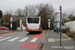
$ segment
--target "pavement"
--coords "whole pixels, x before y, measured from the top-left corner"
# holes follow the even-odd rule
[[[5,33],[17,32],[21,32],[23,31],[19,31],[13,30],[14,31],[8,30],[0,30],[0,34],[5,34],[3,33],[7,34]]]
[[[39,48],[40,44],[41,40],[42,40],[43,36],[45,33],[44,31],[40,33],[37,33],[33,32],[35,33],[31,33],[24,31],[20,31],[22,32],[12,32],[4,34],[0,34],[0,50],[39,50],[40,46]]]
[[[60,33],[52,32],[48,31],[46,39],[46,44],[45,42],[44,49],[42,50],[75,50],[75,40],[74,40],[70,38],[64,34],[62,34],[62,40],[61,45],[63,46],[60,46]]]
[[[0,30],[0,33],[7,32],[9,32],[9,30]]]
[[[15,31],[4,30],[0,30],[0,34],[4,34],[13,32],[17,32]]]

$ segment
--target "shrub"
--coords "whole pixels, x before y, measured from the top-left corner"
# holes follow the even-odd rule
[[[66,33],[70,31],[70,29],[68,28],[60,30],[64,33]]]
[[[73,37],[73,33],[67,32],[66,34],[68,35],[66,36]]]

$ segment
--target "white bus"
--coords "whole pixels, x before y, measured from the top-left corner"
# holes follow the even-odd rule
[[[41,23],[41,17],[37,17],[39,16],[35,17],[37,16],[31,17],[33,16],[29,17],[26,17],[26,31],[31,32],[42,32]]]

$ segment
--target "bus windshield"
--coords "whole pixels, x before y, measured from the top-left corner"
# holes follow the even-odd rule
[[[28,18],[28,23],[39,23],[39,18]]]

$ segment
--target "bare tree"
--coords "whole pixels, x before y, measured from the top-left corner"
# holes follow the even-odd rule
[[[25,16],[29,16],[37,14],[36,13],[36,7],[33,5],[29,5],[25,6],[25,7],[23,11],[23,15]]]
[[[26,6],[23,11],[23,16],[26,16],[24,17],[28,16],[28,6]]]
[[[12,17],[13,13],[12,8],[11,10],[10,8],[9,12],[11,15]]]
[[[8,11],[4,14],[4,20],[6,23],[6,27],[8,22],[9,23],[11,15]]]
[[[63,15],[62,20],[62,24],[64,25],[66,18],[68,15],[66,13],[62,13],[62,17]]]
[[[75,20],[75,15],[74,17],[73,13],[69,15],[68,18],[72,20],[72,21]]]
[[[22,8],[21,10],[20,8],[16,10],[15,14],[17,17],[21,17],[22,15]]]
[[[47,28],[48,24],[48,19],[52,20],[51,21],[51,24],[53,24],[54,16],[54,9],[52,5],[50,4],[39,4],[41,5],[37,5],[37,7],[39,11],[38,16],[41,16],[42,22],[42,26],[46,28]]]
[[[1,10],[0,11],[0,18],[2,18],[3,14]]]

